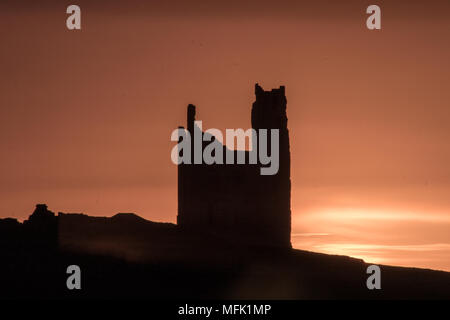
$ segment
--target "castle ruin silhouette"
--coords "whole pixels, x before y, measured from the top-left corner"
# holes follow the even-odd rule
[[[255,89],[256,100],[253,104],[251,114],[251,126],[257,133],[259,129],[279,129],[279,169],[276,175],[260,175],[261,163],[249,164],[249,151],[231,150],[222,145],[224,155],[231,152],[235,160],[233,164],[194,164],[192,151],[191,165],[183,163],[178,165],[178,207],[177,224],[182,228],[215,234],[242,244],[276,247],[291,247],[290,239],[291,223],[290,196],[291,187],[290,174],[290,152],[289,135],[287,124],[285,86],[265,92],[257,83]],[[190,104],[187,109],[187,130],[193,138],[195,130],[198,134],[205,135],[195,124],[196,107]],[[244,153],[245,159],[245,164],[237,164],[238,153]],[[191,150],[194,150],[194,139],[191,139]],[[203,142],[202,152],[209,143]],[[270,134],[268,141],[270,151]]]

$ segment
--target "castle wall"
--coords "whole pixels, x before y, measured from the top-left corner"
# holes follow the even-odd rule
[[[256,84],[255,90],[256,98],[252,108],[252,128],[257,129],[280,129],[280,165],[278,173],[274,175],[260,175],[260,164],[228,164],[219,165],[195,164],[179,164],[178,169],[178,224],[183,227],[216,234],[241,243],[269,246],[284,247],[290,247],[290,186],[290,165],[289,136],[287,128],[286,105],[286,100],[283,87],[266,92]],[[189,105],[187,129],[193,136],[195,116],[195,106]],[[241,151],[233,151],[236,159],[236,153]],[[228,150],[224,147],[224,153]],[[248,152],[245,152],[248,160]]]

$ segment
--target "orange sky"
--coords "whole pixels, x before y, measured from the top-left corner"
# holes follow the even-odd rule
[[[118,212],[135,212],[148,219],[174,222],[176,218],[176,168],[170,161],[171,131],[184,122],[187,103],[196,103],[198,116],[205,128],[249,128],[254,83],[259,82],[266,90],[286,85],[292,158],[292,243],[296,248],[356,256],[371,262],[450,270],[450,111],[450,29],[448,1],[346,1],[342,4],[331,1],[314,1],[314,5],[304,1],[230,1],[220,4],[213,1],[166,1],[162,4],[146,4],[142,1],[60,1],[5,1],[0,2],[1,51],[0,140],[2,160],[0,168],[0,217],[27,218],[36,203],[46,202],[51,210],[110,216]],[[382,8],[382,31],[369,31],[365,26],[365,7],[375,3]],[[82,31],[67,31],[65,8],[74,2],[82,9]]]

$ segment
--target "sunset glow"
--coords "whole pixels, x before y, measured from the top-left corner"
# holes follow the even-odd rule
[[[439,2],[429,11],[414,2],[407,11],[395,1],[379,1],[384,11],[383,30],[368,34],[364,21],[366,4],[347,0],[343,6],[330,0],[307,5],[301,1],[261,1],[242,6],[238,0],[194,9],[183,0],[175,4],[137,4],[133,1],[115,2],[110,6],[88,1],[77,1],[85,12],[82,32],[69,33],[64,26],[65,3],[40,5],[30,1],[27,8],[6,0],[0,7],[2,27],[0,118],[0,146],[3,153],[0,171],[0,217],[28,218],[37,203],[47,203],[50,211],[81,212],[96,216],[111,216],[119,212],[133,212],[149,220],[175,222],[177,211],[177,169],[169,157],[175,143],[170,140],[170,133],[185,121],[186,105],[195,103],[204,128],[250,128],[250,106],[254,100],[253,87],[257,82],[267,89],[286,85],[288,123],[291,145],[291,171],[292,245],[298,249],[358,257],[368,262],[437,269],[450,271],[450,81],[450,29],[448,25],[449,2]]]
[[[370,263],[428,268],[449,271],[448,261],[450,261],[450,236],[448,232],[450,228],[450,219],[448,215],[442,214],[423,214],[411,212],[401,212],[377,211],[373,209],[318,209],[307,213],[295,215],[294,225],[299,224],[297,228],[305,232],[292,234],[292,242],[295,247],[311,251],[331,254],[346,255],[360,258]]]

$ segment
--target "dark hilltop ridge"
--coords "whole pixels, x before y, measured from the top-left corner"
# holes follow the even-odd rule
[[[251,116],[252,129],[256,130],[269,129],[279,129],[279,169],[276,175],[260,175],[261,169],[266,166],[257,163],[224,165],[178,164],[178,205],[177,224],[150,222],[132,213],[120,213],[110,218],[60,212],[56,215],[43,204],[38,204],[28,220],[21,223],[14,219],[0,219],[0,298],[120,298],[197,299],[436,299],[450,299],[450,273],[423,269],[381,266],[381,290],[369,290],[366,285],[368,264],[361,260],[344,256],[328,255],[292,249],[290,241],[291,217],[290,145],[286,111],[287,103],[284,86],[266,92],[256,83]],[[81,270],[81,290],[67,290],[67,267],[77,265]],[[187,133],[205,135],[195,124],[196,107],[190,104],[187,109]],[[220,144],[217,150],[236,158],[250,159],[250,151],[237,151]],[[201,149],[209,146],[201,141]],[[268,138],[267,145],[274,143]]]
[[[13,219],[0,219],[0,252],[2,262],[0,266],[0,298],[142,298],[187,299],[191,298],[223,299],[450,299],[450,273],[423,269],[386,266],[381,266],[382,290],[367,290],[366,285],[368,263],[361,260],[345,256],[328,255],[287,248],[244,245],[211,234],[180,228],[176,224],[151,222],[131,213],[120,213],[110,218],[89,216],[82,214],[53,213],[40,203],[28,220],[21,223]],[[70,291],[66,287],[67,267],[74,264],[80,266],[82,273],[82,289]]]

